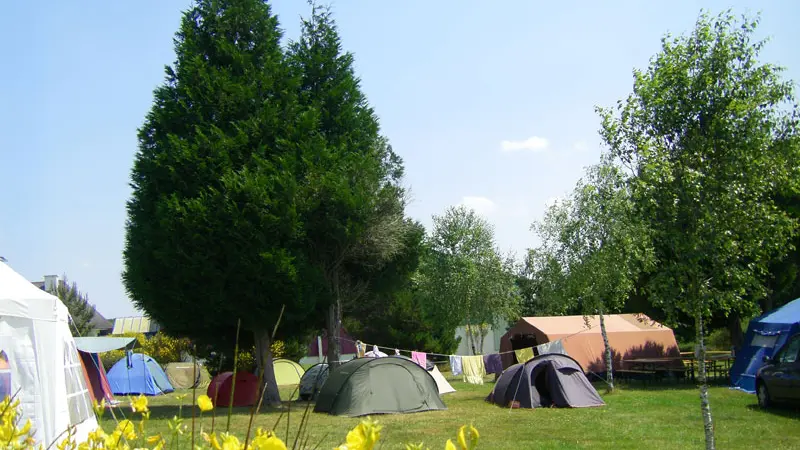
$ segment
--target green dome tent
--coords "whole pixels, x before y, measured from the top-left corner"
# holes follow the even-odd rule
[[[274,360],[273,361],[273,365],[276,381],[279,386],[294,385],[298,385],[305,371],[298,363],[287,359],[279,358]]]
[[[165,368],[165,372],[169,381],[175,389],[188,389],[195,388],[204,389],[209,385],[211,378],[205,366],[199,363],[185,362],[177,362],[173,363],[168,363]]]
[[[334,415],[343,415],[352,417],[373,414],[407,413],[447,409],[439,396],[436,381],[426,370],[409,360],[390,356],[377,358],[360,358],[347,362],[329,374],[328,378],[318,395],[314,412],[325,412]]]

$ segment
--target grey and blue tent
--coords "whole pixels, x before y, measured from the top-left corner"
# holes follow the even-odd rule
[[[743,345],[737,352],[735,361],[730,371],[730,376],[733,387],[746,392],[755,393],[755,377],[758,370],[762,367],[764,357],[771,357],[777,349],[780,349],[789,337],[800,331],[800,299],[796,299],[780,308],[760,316],[750,321]]]
[[[134,395],[138,394],[151,395],[160,395],[174,390],[161,366],[152,357],[139,353],[133,353],[129,352],[108,371],[107,378],[113,394],[118,395]]]
[[[590,407],[606,405],[586,377],[580,364],[572,358],[563,354],[550,353],[540,355],[522,364],[516,364],[503,371],[496,383],[494,388],[486,399],[489,402],[505,407],[533,408],[544,407]]]

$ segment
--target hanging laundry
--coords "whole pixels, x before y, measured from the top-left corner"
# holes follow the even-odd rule
[[[533,358],[534,356],[533,347],[527,347],[529,348],[519,349],[514,351],[518,363],[524,363]]]
[[[357,357],[360,358],[364,357],[365,353],[365,344],[363,343],[359,340],[360,341],[356,341]]]
[[[452,375],[456,376],[462,374],[462,363],[461,356],[451,355],[449,358],[451,371]]]
[[[398,350],[397,348],[393,351],[396,353],[393,353],[397,356],[401,355],[400,354],[399,348]]]
[[[464,380],[466,382],[471,384],[482,385],[484,384],[484,377],[486,374],[483,356],[478,355],[476,356],[462,356],[461,358]]]
[[[557,340],[557,341],[545,343],[537,346],[536,349],[539,355],[553,353],[567,354],[564,349],[562,340]]]
[[[411,359],[419,365],[424,369],[426,369],[427,363],[427,357],[426,353],[422,352],[411,351]]]
[[[494,353],[494,354],[483,355],[485,370],[486,374],[494,374],[498,375],[502,373],[503,369],[501,358],[500,354]]]
[[[374,345],[372,350],[369,352],[365,353],[366,358],[367,357],[372,357],[376,358],[389,356],[387,354],[380,351],[377,345]]]

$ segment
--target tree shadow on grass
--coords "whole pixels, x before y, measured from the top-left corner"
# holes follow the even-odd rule
[[[746,405],[748,410],[761,412],[774,415],[793,419],[800,420],[800,407],[794,405],[778,404],[771,406],[767,409],[763,409],[756,404]]]
[[[184,405],[182,409],[177,405],[151,405],[147,408],[150,410],[150,420],[171,419],[176,416],[181,416],[185,419],[191,420],[192,414],[192,409],[191,405]],[[283,402],[283,409],[262,406],[258,414],[268,414],[289,413],[293,416],[304,412],[306,403],[291,402]],[[119,421],[125,418],[133,420],[139,418],[141,414],[134,414],[129,407],[126,405],[114,409],[114,414]],[[234,417],[249,417],[251,413],[251,407],[234,407],[231,412]],[[218,407],[216,410],[216,421],[227,420],[228,411],[228,407]],[[205,421],[210,421],[212,416],[212,411],[201,413]],[[103,417],[107,419],[112,419],[112,414],[107,410]],[[201,414],[199,409],[195,408],[195,416],[199,418]],[[286,405],[291,404],[291,409]],[[313,411],[313,404],[310,409]]]

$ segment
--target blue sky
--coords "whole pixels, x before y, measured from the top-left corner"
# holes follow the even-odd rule
[[[665,32],[689,32],[701,8],[717,12],[732,7],[737,12],[762,12],[761,35],[773,39],[761,57],[787,67],[786,76],[799,81],[800,3],[789,1],[558,2],[514,1],[404,1],[340,0],[332,4],[345,48],[354,53],[364,90],[380,117],[383,130],[405,162],[414,201],[407,212],[427,224],[448,206],[465,202],[494,222],[499,247],[520,253],[536,243],[529,224],[541,216],[546,203],[570,190],[586,166],[598,161],[600,150],[594,105],[608,106],[630,93],[633,67],[645,68]],[[129,174],[137,143],[135,134],[152,102],[152,90],[163,81],[163,66],[173,62],[172,38],[189,0],[49,2],[31,0],[10,2],[0,16],[0,41],[5,43],[0,81],[0,255],[29,280],[41,280],[44,274],[68,274],[108,318],[136,313],[120,282]],[[299,18],[310,10],[303,0],[272,1],[288,39],[298,36]]]

